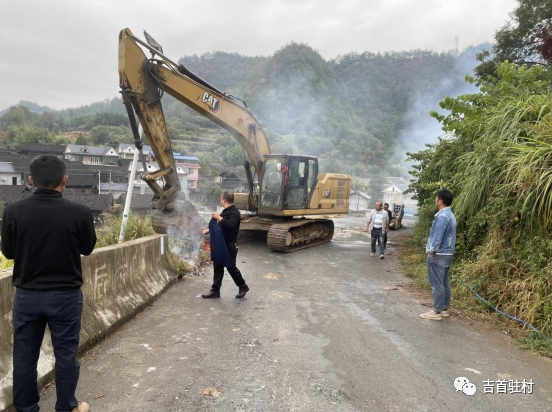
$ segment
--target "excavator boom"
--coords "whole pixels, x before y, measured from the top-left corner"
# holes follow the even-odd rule
[[[348,201],[350,186],[350,176],[318,172],[318,161],[315,157],[304,155],[272,155],[268,139],[261,125],[242,100],[224,93],[183,66],[172,61],[165,56],[161,46],[146,32],[146,43],[135,37],[129,29],[123,29],[119,36],[119,83],[135,138],[137,149],[142,149],[135,113],[144,130],[159,166],[159,170],[143,174],[142,178],[154,192],[152,207],[158,210],[153,220],[156,231],[175,235],[180,238],[182,233],[197,235],[204,224],[191,203],[183,197],[177,174],[170,140],[161,103],[163,94],[167,93],[223,128],[236,138],[243,148],[245,156],[244,165],[249,188],[248,194],[236,194],[236,207],[257,214],[241,220],[245,230],[268,232],[268,246],[274,250],[288,252],[330,241],[333,234],[333,222],[328,220],[300,218],[309,215],[339,214],[348,212]],[[259,187],[255,185],[253,170],[258,177]],[[144,54],[144,49],[151,53],[150,59]],[[158,184],[162,179],[163,187]]]
[[[133,35],[129,29],[125,29],[120,32],[119,45],[119,72],[121,89],[130,95],[134,108],[138,107],[137,113],[149,138],[157,139],[162,145],[170,146],[170,141],[165,127],[158,127],[165,124],[160,103],[160,95],[165,92],[211,120],[231,133],[241,144],[248,156],[258,176],[260,176],[264,156],[271,153],[268,139],[261,125],[255,117],[239,99],[225,94],[181,65],[174,63],[156,49],[144,43]],[[150,50],[156,58],[147,58],[140,46]]]

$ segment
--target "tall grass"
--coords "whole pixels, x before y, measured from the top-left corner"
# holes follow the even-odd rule
[[[422,164],[414,171],[419,180],[413,185],[421,207],[421,218],[417,223],[413,238],[418,246],[422,246],[423,235],[429,232],[429,204],[435,192],[426,189],[438,182],[446,182],[456,196],[452,206],[458,222],[456,258],[452,273],[456,279],[451,282],[454,289],[453,295],[461,305],[478,306],[470,290],[461,284],[460,280],[470,285],[496,308],[532,324],[548,336],[552,337],[552,121],[551,86],[539,80],[542,69],[536,68],[519,68],[504,62],[499,69],[500,80],[482,86],[480,93],[447,100],[444,107],[452,113],[448,116],[434,115],[443,125],[443,129],[449,135],[428,150],[412,156]]]
[[[122,223],[122,213],[115,215],[104,215],[105,223],[105,229],[97,231],[97,239],[96,248],[117,244],[119,241],[120,231]],[[151,218],[147,216],[143,217],[130,212],[125,231],[124,241],[128,241],[155,234],[154,230],[151,223]]]

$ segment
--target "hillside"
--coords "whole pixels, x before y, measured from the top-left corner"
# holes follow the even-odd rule
[[[475,66],[474,48],[469,49],[457,58],[450,54],[419,50],[379,54],[367,53],[349,53],[327,61],[315,50],[306,44],[290,43],[269,57],[250,57],[232,53],[218,52],[182,57],[179,62],[227,93],[241,97],[260,120],[268,135],[274,152],[305,153],[319,156],[322,170],[375,178],[388,174],[404,174],[406,169],[400,162],[404,157],[409,125],[408,116],[418,112],[424,114],[438,108],[438,101],[447,96],[455,96],[470,68]],[[29,141],[61,143],[68,141],[88,141],[92,144],[116,144],[120,142],[133,142],[121,99],[115,98],[85,106],[57,111],[29,102],[21,102],[27,109],[11,108],[0,119],[0,131],[7,131],[4,146],[17,146]],[[241,147],[226,132],[167,95],[163,101],[169,133],[177,151],[190,155],[197,155],[205,164],[222,166],[242,164],[243,160]],[[421,104],[419,96],[430,96]]]

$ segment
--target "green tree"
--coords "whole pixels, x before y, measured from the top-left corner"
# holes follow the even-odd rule
[[[90,139],[94,145],[103,146],[110,146],[115,147],[122,143],[133,143],[134,141],[131,129],[127,127],[123,126],[96,126],[91,129],[90,134]]]
[[[511,19],[500,29],[495,33],[495,43],[490,51],[488,50],[479,54],[478,59],[482,62],[476,69],[476,73],[479,78],[483,79],[490,75],[495,75],[496,66],[507,60],[519,66],[523,65],[530,66],[539,65],[544,66],[552,62],[552,3],[548,0],[518,0],[518,6],[511,14]]]

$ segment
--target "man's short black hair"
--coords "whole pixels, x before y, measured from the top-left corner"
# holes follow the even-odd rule
[[[453,200],[453,195],[449,190],[444,189],[440,190],[436,193],[437,198],[438,198],[442,201],[445,206],[450,206]]]
[[[389,206],[389,203],[384,203],[384,206]]]
[[[66,172],[66,167],[63,161],[57,157],[52,155],[41,155],[32,160],[30,167],[30,171],[35,187],[42,189],[55,189],[61,184]]]
[[[222,195],[222,197],[227,203],[232,204],[234,203],[234,195],[233,193],[229,191],[225,191]]]

